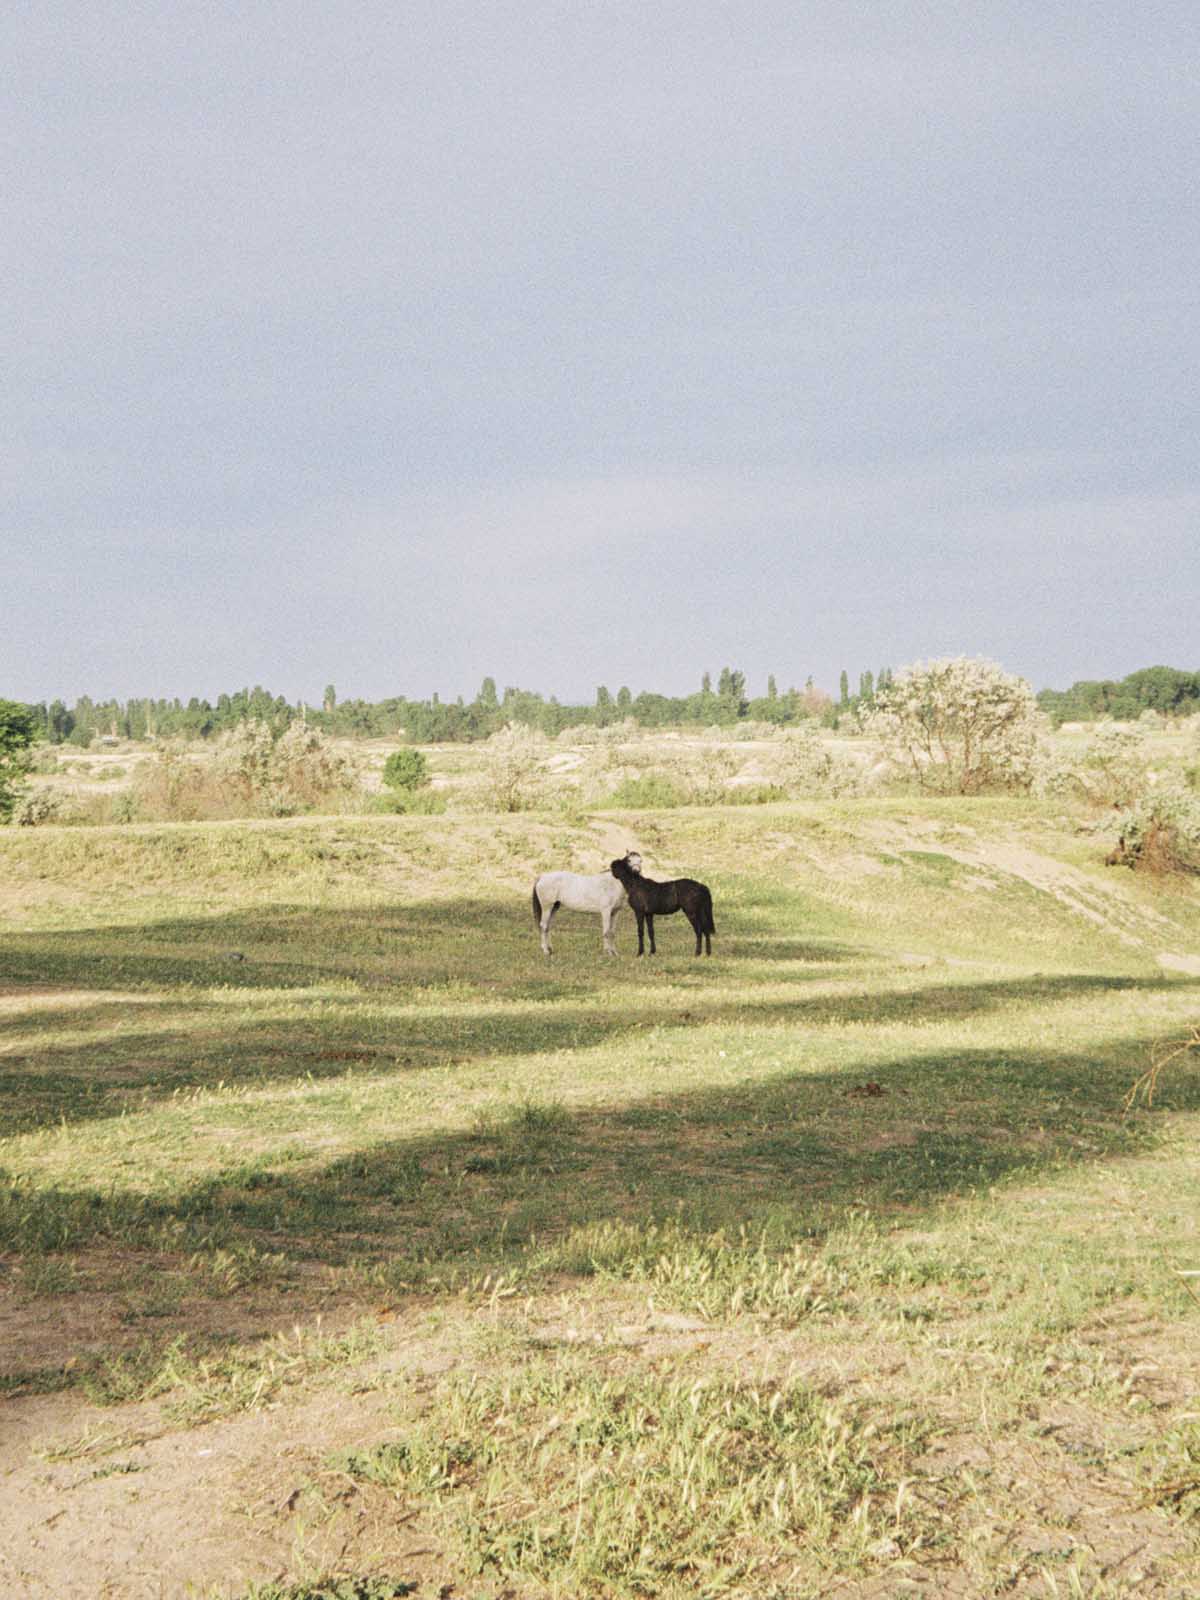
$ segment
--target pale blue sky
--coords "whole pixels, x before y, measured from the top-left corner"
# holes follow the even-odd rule
[[[485,674],[565,699],[590,698],[599,683],[682,692],[725,664],[787,685],[951,652],[989,655],[1043,687],[1159,663],[1200,668],[1198,37],[1194,5],[1001,0],[989,4],[817,3],[266,3],[39,0],[4,21],[3,334],[0,697],[215,693],[256,681],[290,697],[472,694]]]

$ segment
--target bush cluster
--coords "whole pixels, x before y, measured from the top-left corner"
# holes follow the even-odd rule
[[[790,798],[853,796],[866,793],[879,784],[881,775],[835,746],[826,743],[814,726],[808,725],[786,732],[771,755],[771,779]]]
[[[473,797],[480,809],[508,813],[531,809],[546,798],[547,780],[543,771],[550,744],[547,737],[531,728],[510,724],[486,740],[483,776]]]
[[[297,721],[276,737],[266,723],[250,719],[221,737],[214,760],[196,760],[179,741],[166,741],[135,774],[128,811],[139,820],[199,820],[238,816],[286,816],[323,807],[341,807],[358,788],[358,776],[351,764],[333,750],[321,732]]]
[[[1169,782],[1146,790],[1122,816],[1118,843],[1107,859],[1111,865],[1126,865],[1138,870],[1159,874],[1200,872],[1200,795],[1180,782]]]

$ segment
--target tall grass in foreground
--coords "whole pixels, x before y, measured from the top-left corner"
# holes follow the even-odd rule
[[[367,1452],[348,1452],[335,1463],[352,1477],[431,1496],[450,1540],[462,1544],[478,1570],[541,1578],[586,1593],[717,1593],[808,1551],[829,1567],[861,1560],[874,1543],[908,1534],[913,1510],[896,1488],[922,1433],[914,1418],[877,1419],[793,1381],[759,1385],[732,1378],[606,1371],[595,1361],[569,1355],[536,1361],[504,1379],[452,1378],[434,1399],[435,1422]]]

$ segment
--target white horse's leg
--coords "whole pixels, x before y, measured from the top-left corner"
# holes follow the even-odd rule
[[[605,953],[616,957],[617,953],[613,936],[615,927],[615,923],[619,908],[604,908],[601,913],[603,941]]]
[[[548,956],[552,955],[550,940],[550,930],[555,914],[559,907],[556,901],[543,911],[540,923],[541,947],[544,954]]]

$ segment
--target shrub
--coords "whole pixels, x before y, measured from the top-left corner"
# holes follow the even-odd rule
[[[815,726],[805,725],[789,731],[777,742],[769,761],[773,782],[794,798],[814,795],[834,797],[864,793],[871,785],[871,779],[864,765],[825,744]]]
[[[510,724],[489,738],[484,747],[485,752],[484,773],[477,795],[485,809],[503,812],[515,812],[530,808],[536,802],[542,763],[548,744],[545,736],[528,727]]]
[[[1121,818],[1118,844],[1106,859],[1109,865],[1126,865],[1138,870],[1161,874],[1180,872],[1200,872],[1200,796],[1180,783],[1172,783],[1147,791]]]
[[[686,803],[704,806],[729,803],[731,780],[736,776],[741,764],[738,755],[728,747],[709,748],[701,756],[690,752],[678,761],[679,780],[686,796]]]
[[[34,826],[61,821],[61,803],[59,797],[45,790],[34,790],[18,796],[12,814],[13,824],[24,826]]]
[[[423,753],[412,747],[403,747],[388,755],[382,774],[382,781],[386,787],[397,790],[416,790],[430,783],[427,761]]]
[[[915,779],[921,788],[940,793],[974,794],[990,790],[1027,789],[1031,784],[1040,717],[1033,692],[1026,680],[1006,674],[994,661],[959,657],[919,663],[901,670],[876,696],[875,705],[867,719],[867,730],[880,739],[887,759]]]
[[[302,722],[293,722],[276,738],[267,722],[250,718],[221,738],[216,759],[218,781],[227,793],[235,815],[288,815],[338,800],[354,788],[357,778],[349,763],[334,751],[322,732]]]
[[[275,741],[270,768],[271,801],[277,807],[284,806],[291,810],[302,810],[337,801],[351,793],[357,786],[357,775],[351,763],[333,750],[322,732],[302,722],[292,722]]]
[[[137,797],[132,791],[127,790],[112,797],[110,817],[112,822],[118,824],[124,824],[139,821],[139,813]]]
[[[185,821],[222,813],[211,809],[211,782],[198,762],[189,757],[181,741],[167,741],[159,746],[149,760],[141,764],[135,776],[129,798],[129,818],[115,816],[114,820],[132,820],[134,816],[149,820]]]
[[[1143,734],[1107,723],[1098,728],[1079,758],[1077,767],[1080,785],[1089,798],[1102,805],[1130,806],[1147,790],[1148,772]]]
[[[274,765],[275,739],[267,722],[250,717],[219,738],[215,759],[219,783],[232,795],[237,807],[237,814],[249,815],[260,809],[272,809],[269,798],[276,786]]]
[[[563,729],[557,737],[560,742],[576,745],[614,745],[624,741],[635,741],[641,737],[641,731],[635,720],[627,717],[619,721],[602,726],[584,725]]]

